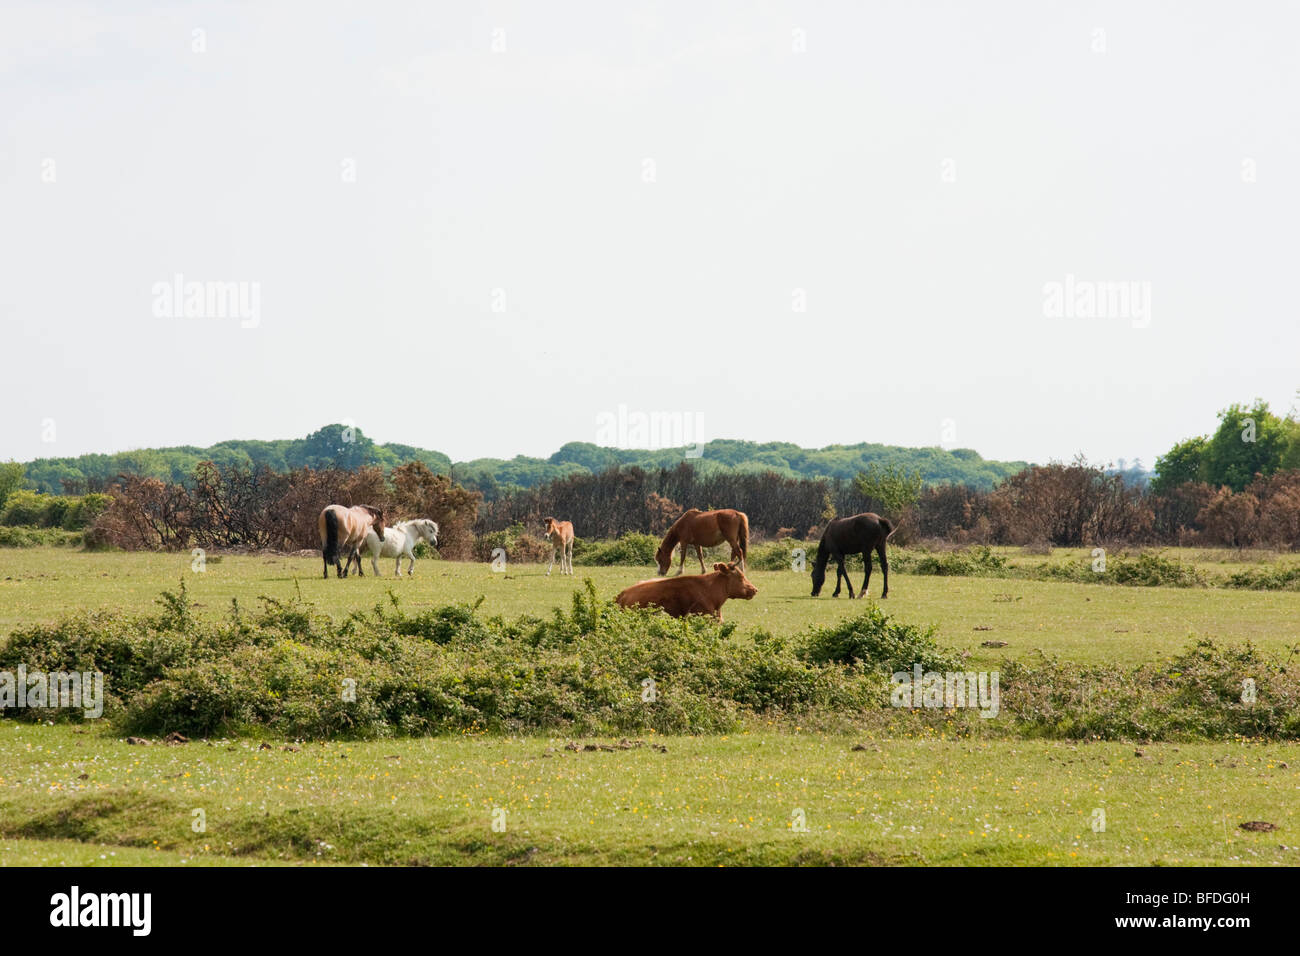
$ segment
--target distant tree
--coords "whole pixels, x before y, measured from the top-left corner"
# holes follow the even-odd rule
[[[923,480],[919,470],[908,470],[904,467],[896,464],[881,465],[872,463],[854,478],[853,486],[856,493],[869,501],[878,501],[890,515],[897,516],[909,510],[919,498],[923,487]]]
[[[1165,495],[1186,482],[1203,480],[1204,458],[1208,440],[1204,435],[1178,443],[1164,455],[1157,458],[1155,468],[1156,474],[1150,483],[1151,491],[1156,494]]]
[[[1280,468],[1290,437],[1290,427],[1270,411],[1267,403],[1257,399],[1252,407],[1235,404],[1220,412],[1218,428],[1207,444],[1203,456],[1203,479],[1215,486],[1226,486],[1235,491],[1242,491],[1257,475],[1268,476]]]
[[[22,487],[25,479],[25,470],[22,464],[12,462],[0,463],[0,511],[4,508],[5,503],[11,493]]]
[[[336,424],[325,426],[307,437],[298,451],[296,465],[318,469],[328,467],[350,470],[376,463],[375,443],[358,428]]]

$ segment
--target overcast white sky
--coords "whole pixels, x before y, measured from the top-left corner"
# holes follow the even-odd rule
[[[1209,430],[1220,407],[1261,396],[1285,412],[1300,384],[1300,333],[1295,278],[1300,257],[1300,9],[1289,3],[713,3],[74,3],[5,1],[0,16],[0,459],[300,435],[349,418],[374,438],[437,448],[456,458],[549,454],[567,440],[596,440],[598,415],[618,409],[681,413],[707,438],[964,446],[1003,459],[1155,457],[1177,439]],[[181,273],[187,281],[256,283],[259,319],[157,317],[153,287]],[[1075,280],[1150,283],[1150,317],[1047,317],[1044,285]]]

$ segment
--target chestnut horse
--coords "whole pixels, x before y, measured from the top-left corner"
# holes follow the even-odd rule
[[[705,573],[702,548],[715,546],[725,541],[732,547],[731,561],[739,560],[739,567],[744,573],[749,533],[748,517],[745,513],[732,509],[722,509],[705,512],[692,508],[685,512],[669,529],[656,554],[659,574],[664,575],[669,571],[675,546],[681,544],[681,559],[678,574],[683,572],[688,547],[694,546],[701,565],[701,573]]]
[[[562,574],[573,574],[572,560],[574,540],[574,532],[573,523],[566,521],[558,521],[552,517],[545,517],[545,535],[553,544],[551,559],[548,567],[547,576],[551,574],[555,560],[557,549],[560,554]]]
[[[832,597],[839,597],[841,576],[848,587],[850,600],[854,599],[854,591],[845,566],[845,556],[853,554],[863,554],[865,573],[860,595],[866,598],[872,567],[871,551],[875,551],[879,557],[884,583],[881,599],[886,598],[888,593],[888,562],[886,554],[886,542],[896,529],[889,520],[869,512],[849,517],[837,518],[828,523],[819,542],[817,556],[812,573],[812,598],[819,595],[825,580],[826,565],[832,557],[837,561],[836,587]]]
[[[347,556],[350,565],[353,552],[359,550],[372,528],[382,542],[385,530],[383,511],[364,505],[348,507],[332,503],[322,511],[318,519],[318,530],[320,535],[324,565],[324,577],[328,579],[328,569],[331,564],[335,565],[337,577],[347,577],[347,570],[340,561],[340,555]],[[358,558],[358,575],[363,576]]]

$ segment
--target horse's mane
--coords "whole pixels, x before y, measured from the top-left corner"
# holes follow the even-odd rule
[[[671,534],[676,533],[681,525],[690,518],[703,513],[699,508],[691,508],[685,512],[670,526],[669,533]]]

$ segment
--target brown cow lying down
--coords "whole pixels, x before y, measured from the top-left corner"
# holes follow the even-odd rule
[[[721,608],[728,598],[752,599],[758,591],[735,564],[716,563],[712,573],[642,581],[620,592],[615,600],[618,605],[624,607],[658,606],[672,616],[679,617],[689,614],[709,614],[722,621]]]

